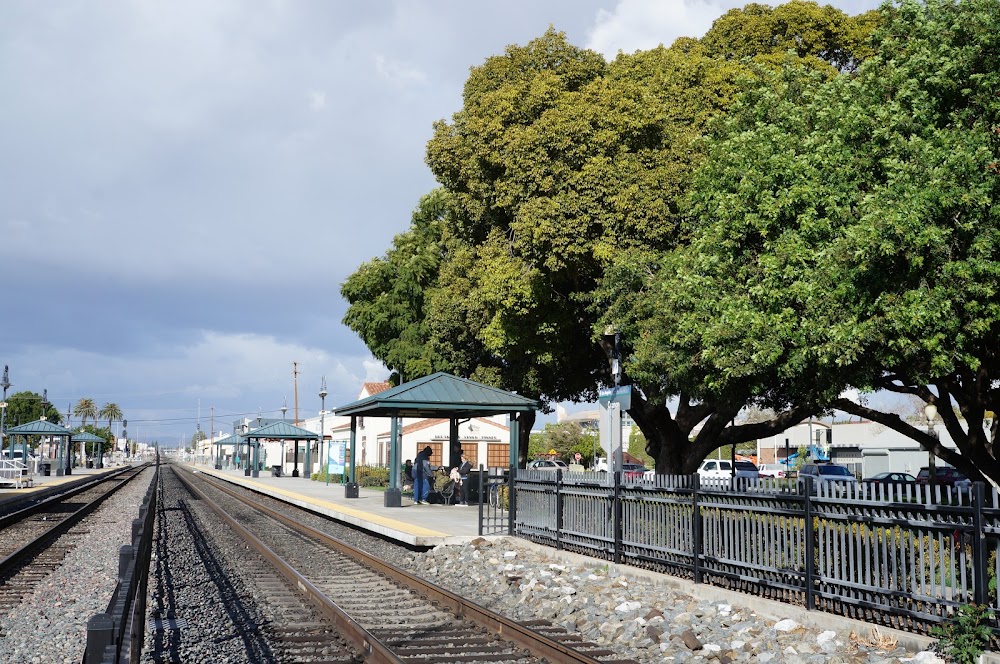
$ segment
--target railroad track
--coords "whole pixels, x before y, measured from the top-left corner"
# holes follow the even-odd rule
[[[309,598],[332,626],[370,662],[561,662],[581,664],[626,664],[615,653],[541,620],[520,624],[301,523],[280,511],[251,499],[202,474],[194,474],[171,467],[175,475],[267,561],[296,592]]]
[[[23,597],[31,593],[37,584],[61,564],[66,555],[75,545],[75,540],[88,532],[75,527],[105,500],[145,470],[145,465],[102,476],[91,482],[61,494],[44,499],[0,518],[0,617],[19,605]]]

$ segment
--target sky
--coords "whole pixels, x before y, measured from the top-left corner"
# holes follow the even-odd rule
[[[279,417],[283,401],[293,418],[297,383],[299,418],[317,415],[321,380],[326,377],[328,410],[355,400],[364,381],[385,380],[389,373],[341,321],[346,309],[339,284],[363,262],[386,252],[394,235],[406,230],[419,197],[436,186],[423,156],[434,122],[458,112],[468,70],[513,44],[524,44],[553,26],[575,43],[607,56],[671,44],[678,36],[702,36],[716,17],[744,2],[660,0],[370,0],[359,2],[324,0],[102,0],[5,0],[0,6],[0,273],[5,303],[0,314],[0,364],[9,365],[10,392],[42,390],[63,414],[82,397],[122,407],[131,436],[168,445],[189,440],[197,428],[223,430],[241,416]],[[831,2],[852,15],[877,6],[869,0]]]

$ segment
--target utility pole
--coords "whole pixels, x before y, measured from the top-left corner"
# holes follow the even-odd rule
[[[298,370],[297,369],[297,362],[293,361],[293,375],[294,397],[294,405],[295,425],[298,426],[299,424],[299,409],[298,404],[297,381]]]
[[[210,407],[210,451],[212,453],[211,446],[214,446],[214,405]]]

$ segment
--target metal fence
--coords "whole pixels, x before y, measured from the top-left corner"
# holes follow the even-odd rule
[[[990,606],[995,621],[1000,611],[995,583],[1000,575],[997,548],[1000,531],[1000,503],[996,491],[977,483],[960,491],[949,487],[813,484],[811,477],[792,483],[784,480],[700,480],[698,476],[657,476],[655,480],[625,480],[621,474],[557,472],[518,470],[515,479],[516,512],[510,532],[532,540],[705,583],[922,634],[952,616],[957,607],[970,603]]]

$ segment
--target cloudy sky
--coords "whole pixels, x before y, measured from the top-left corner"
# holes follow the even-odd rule
[[[216,431],[243,414],[277,416],[284,397],[294,410],[292,363],[297,361],[300,417],[318,413],[320,377],[327,377],[329,408],[352,401],[364,380],[383,380],[388,373],[341,322],[345,309],[339,285],[360,263],[384,252],[395,234],[405,230],[416,201],[435,184],[422,159],[433,123],[458,111],[467,70],[512,44],[524,44],[553,25],[572,41],[610,57],[704,33],[716,16],[742,3],[669,0],[370,0],[359,2],[324,0],[105,0],[5,0],[0,6],[0,272],[4,298],[0,324],[0,364],[10,365],[11,392],[44,389],[62,413],[82,396],[122,406],[132,434],[169,445],[191,438],[200,412],[204,431],[214,408]],[[875,6],[870,0],[832,3],[853,14]]]

